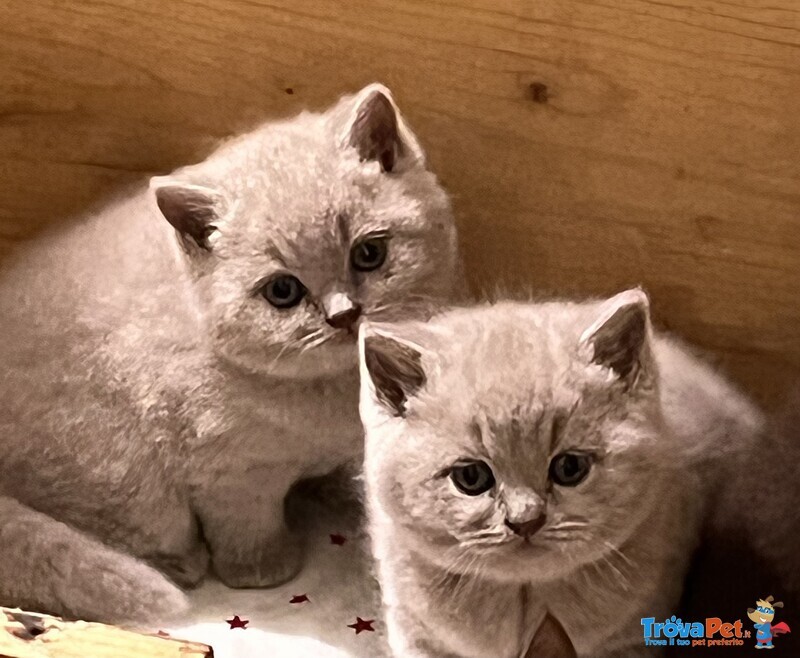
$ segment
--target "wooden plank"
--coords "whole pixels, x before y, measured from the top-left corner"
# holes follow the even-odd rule
[[[7,245],[137,179],[202,157],[221,138],[268,118],[326,106],[341,93],[379,79],[391,87],[429,151],[432,164],[454,196],[471,282],[476,290],[504,288],[560,293],[608,293],[639,282],[652,292],[657,319],[707,349],[764,401],[772,401],[798,378],[800,359],[800,9],[796,0],[542,0],[533,3],[510,0],[353,0],[338,2],[314,0],[2,0],[0,14],[0,239]]]
[[[174,639],[161,635],[145,635],[102,624],[83,622],[66,622],[58,618],[9,608],[0,608],[0,658],[213,658],[213,650],[206,645]]]

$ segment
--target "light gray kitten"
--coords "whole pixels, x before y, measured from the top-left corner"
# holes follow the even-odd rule
[[[207,569],[206,541],[215,572],[233,587],[273,586],[293,577],[302,564],[302,547],[284,524],[284,496],[297,479],[323,474],[362,452],[363,438],[357,411],[358,389],[356,329],[362,317],[396,319],[423,314],[432,302],[450,297],[457,280],[456,233],[447,196],[426,167],[422,151],[384,86],[372,85],[321,114],[305,113],[287,122],[268,124],[223,146],[203,163],[151,181],[150,188],[39,241],[7,263],[0,277],[0,363],[0,603],[101,620],[157,618],[184,608],[183,594],[158,571],[184,586],[196,583]]]
[[[646,295],[631,289],[604,302],[523,304],[508,302],[447,312],[425,323],[364,325],[361,330],[362,376],[361,411],[367,434],[365,471],[372,537],[385,601],[390,644],[396,656],[406,658],[565,655],[585,656],[651,654],[654,648],[644,648],[641,617],[674,615],[688,561],[696,541],[704,501],[714,481],[696,476],[707,456],[716,450],[745,450],[763,423],[761,413],[717,375],[673,340],[652,334]]]

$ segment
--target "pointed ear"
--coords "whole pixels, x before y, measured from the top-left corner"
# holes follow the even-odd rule
[[[421,364],[421,353],[410,345],[378,332],[365,325],[360,332],[360,347],[362,386],[370,386],[376,400],[380,404],[394,416],[404,416],[408,400],[425,384],[426,376]]]
[[[157,205],[161,213],[177,232],[182,245],[187,252],[194,250],[211,251],[209,237],[217,228],[217,221],[222,213],[221,205],[222,197],[218,192],[210,188],[192,184],[170,177],[153,177],[150,182],[150,188],[154,193]]]
[[[605,367],[614,372],[618,378],[632,385],[649,360],[649,336],[650,332],[649,303],[646,293],[639,289],[632,289],[619,294],[607,301],[602,307],[600,316],[581,336],[580,342],[590,350],[591,362]]]
[[[371,84],[357,94],[348,117],[344,141],[346,145],[355,148],[362,161],[378,161],[383,171],[388,173],[398,170],[398,166],[416,160],[423,160],[421,150],[417,141],[407,126],[395,104],[391,92],[381,84]]]

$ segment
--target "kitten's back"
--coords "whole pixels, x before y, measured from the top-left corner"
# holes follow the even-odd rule
[[[46,234],[13,255],[0,271],[0,304],[4,310],[0,322],[0,360],[4,365],[0,378],[0,492],[81,528],[97,524],[97,508],[103,501],[106,510],[118,506],[129,509],[130,525],[154,510],[122,492],[132,472],[140,472],[143,478],[159,477],[166,467],[142,468],[159,460],[157,446],[161,424],[175,421],[160,412],[164,402],[160,383],[176,368],[174,354],[198,334],[192,330],[193,319],[180,296],[181,276],[161,230],[163,223],[151,216],[144,193],[117,202],[104,210]],[[108,533],[122,537],[127,532],[121,525],[108,524]]]
[[[6,311],[0,321],[5,331],[24,325],[31,340],[41,332],[54,335],[61,333],[74,321],[82,321],[91,326],[91,320],[117,325],[125,318],[155,315],[160,288],[174,286],[180,282],[181,274],[171,240],[165,238],[170,228],[155,215],[147,191],[138,191],[132,195],[119,200],[106,207],[67,222],[20,246],[0,267],[0,301]]]
[[[653,343],[661,381],[661,399],[664,415],[671,428],[681,442],[686,458],[697,458],[702,462],[713,461],[723,455],[733,455],[749,448],[763,429],[766,422],[765,414],[729,380],[698,355],[687,345],[672,336],[662,335]]]

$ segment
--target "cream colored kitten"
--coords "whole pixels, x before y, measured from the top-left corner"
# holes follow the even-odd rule
[[[183,594],[160,573],[185,586],[197,583],[207,568],[207,543],[214,569],[226,584],[236,587],[272,586],[291,578],[302,565],[302,547],[284,523],[284,496],[297,479],[325,473],[362,452],[362,432],[357,413],[358,386],[356,328],[363,317],[394,319],[424,315],[435,301],[449,298],[457,282],[456,233],[447,196],[425,166],[424,155],[384,86],[372,85],[321,114],[306,113],[286,122],[268,124],[223,146],[205,162],[153,180],[150,187],[21,251],[0,273],[0,363],[0,603],[107,621],[157,617],[183,609]]]
[[[361,412],[367,435],[365,472],[372,535],[386,607],[390,643],[396,657],[509,658],[528,655],[652,655],[654,648],[644,648],[641,617],[674,615],[711,481],[697,476],[706,456],[720,447],[732,452],[747,447],[763,422],[759,412],[723,380],[674,341],[652,334],[646,294],[632,289],[603,302],[522,304],[509,302],[446,312],[428,323],[372,324],[362,327]]]

